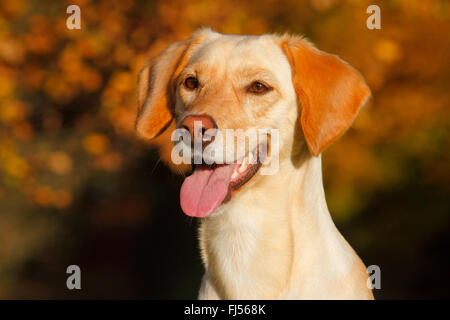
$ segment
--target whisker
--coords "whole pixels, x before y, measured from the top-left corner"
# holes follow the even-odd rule
[[[158,159],[153,168],[150,174],[152,175],[160,162],[161,162],[161,158],[159,156]]]

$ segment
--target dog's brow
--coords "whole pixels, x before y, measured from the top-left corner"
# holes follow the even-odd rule
[[[271,82],[271,85],[276,85],[277,83],[277,79],[273,73],[269,70],[264,68],[258,67],[247,67],[240,70],[239,73],[244,76],[255,80],[265,80]]]

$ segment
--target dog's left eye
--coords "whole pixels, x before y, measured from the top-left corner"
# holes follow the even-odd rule
[[[185,87],[190,90],[194,90],[197,89],[199,84],[197,78],[193,77],[187,77],[189,78],[185,79],[184,84]]]
[[[257,81],[255,81],[248,87],[248,91],[254,94],[263,94],[267,92],[271,89],[270,87],[266,85],[261,82]]]

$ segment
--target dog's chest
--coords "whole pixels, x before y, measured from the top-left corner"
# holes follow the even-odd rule
[[[222,298],[237,299],[265,298],[270,299],[276,298],[289,273],[289,270],[279,270],[290,264],[282,259],[289,259],[285,253],[286,246],[272,242],[278,237],[268,237],[264,228],[254,221],[241,221],[237,224],[236,221],[219,224],[211,224],[203,227],[201,231],[201,243],[203,255],[207,270],[217,287],[216,289]]]

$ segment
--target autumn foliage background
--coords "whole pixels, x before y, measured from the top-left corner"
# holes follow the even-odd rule
[[[177,202],[181,179],[159,162],[157,151],[135,137],[133,125],[137,108],[135,88],[138,72],[148,57],[157,53],[172,42],[186,38],[199,27],[208,26],[222,33],[254,34],[285,32],[304,34],[322,50],[337,54],[361,71],[373,92],[372,99],[347,134],[324,153],[324,176],[328,204],[337,226],[367,264],[379,264],[382,274],[382,289],[374,291],[377,298],[449,298],[449,171],[450,5],[447,1],[340,1],[336,0],[286,1],[271,0],[111,1],[0,0],[0,298],[195,298],[199,286],[202,269],[196,241],[196,222],[183,215]],[[66,289],[66,267],[71,264],[80,265],[82,272],[82,291]],[[366,7],[377,3],[381,9],[382,30],[368,30]],[[81,7],[81,30],[68,30],[66,9],[72,3]]]

